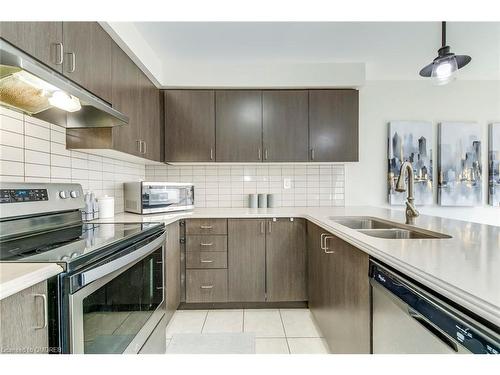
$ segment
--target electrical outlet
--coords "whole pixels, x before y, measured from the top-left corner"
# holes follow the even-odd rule
[[[291,189],[291,183],[292,185],[291,178],[284,178],[283,181],[283,188],[286,189]]]

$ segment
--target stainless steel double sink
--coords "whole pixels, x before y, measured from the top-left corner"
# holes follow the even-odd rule
[[[333,216],[329,218],[339,224],[358,231],[359,232],[372,237],[376,237],[384,239],[442,239],[451,238],[451,236],[442,233],[430,231],[425,229],[378,218],[361,216],[343,217],[337,217]]]

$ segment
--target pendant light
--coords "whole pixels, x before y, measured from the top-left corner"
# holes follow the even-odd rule
[[[458,69],[462,68],[471,61],[471,57],[466,55],[456,55],[450,52],[450,47],[446,45],[446,22],[442,22],[442,45],[438,52],[438,56],[433,61],[433,62],[424,67],[420,72],[420,76],[425,77],[432,77],[434,81],[437,85],[443,85],[448,83],[455,79],[456,79]]]

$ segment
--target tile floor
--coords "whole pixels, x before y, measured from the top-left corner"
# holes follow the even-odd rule
[[[174,315],[167,328],[167,348],[173,334],[180,333],[230,333],[245,332],[254,333],[256,338],[256,354],[327,354],[328,350],[325,342],[316,326],[308,309],[235,309],[233,310],[178,310]]]

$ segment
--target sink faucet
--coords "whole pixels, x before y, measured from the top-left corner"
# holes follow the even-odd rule
[[[415,225],[415,218],[419,216],[419,213],[416,208],[414,204],[414,173],[413,168],[411,162],[405,161],[401,166],[400,173],[397,181],[395,191],[402,192],[406,191],[405,182],[405,175],[407,171],[408,177],[408,189],[405,214],[406,214],[406,224]]]

